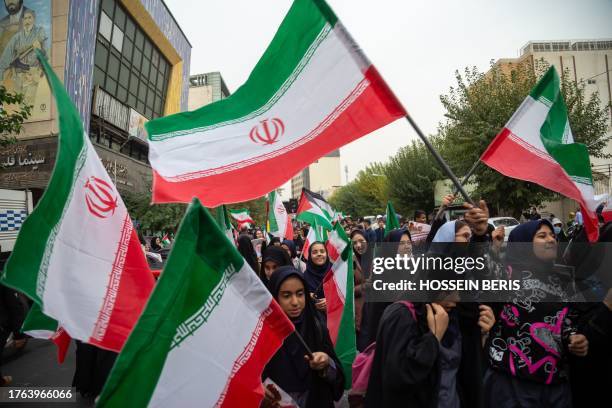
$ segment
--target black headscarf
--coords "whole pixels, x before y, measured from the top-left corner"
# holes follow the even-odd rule
[[[286,245],[289,249],[291,253],[291,257],[292,259],[297,257],[296,245],[295,244],[292,240],[286,239],[282,241],[281,245]]]
[[[527,222],[518,226],[511,231],[508,239],[506,261],[509,266],[514,270],[527,270],[536,274],[549,272],[552,268],[554,264],[554,260],[548,261],[541,260],[535,256],[532,246],[525,243],[532,243],[535,235],[542,225],[546,225],[554,232],[553,226],[548,219],[540,219]]]
[[[237,241],[237,249],[247,262],[254,271],[258,270],[257,256],[252,244],[250,235],[244,234],[239,234]]]
[[[156,241],[158,237],[152,237],[150,241],[150,246],[152,250],[156,252],[162,249],[161,248],[161,247]]]
[[[284,248],[277,246],[269,246],[263,251],[262,256],[262,260],[259,275],[262,281],[268,286],[269,282],[265,274],[264,266],[265,262],[270,261],[274,262],[279,266],[277,267],[292,265],[291,259]]]
[[[320,299],[325,297],[322,285],[323,280],[326,274],[331,269],[331,263],[329,259],[329,254],[327,254],[327,249],[322,241],[315,241],[308,247],[309,254],[305,272],[304,274],[304,278],[306,282],[308,292],[315,293],[316,297]],[[322,265],[315,265],[312,260],[312,250],[315,244],[321,244],[326,250],[327,257],[326,262]]]

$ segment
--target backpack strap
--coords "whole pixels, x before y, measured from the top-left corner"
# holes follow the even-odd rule
[[[400,303],[407,307],[411,314],[414,320],[417,321],[416,311],[412,302],[406,301],[399,301],[399,303]]]

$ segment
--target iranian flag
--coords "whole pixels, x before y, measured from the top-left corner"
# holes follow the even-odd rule
[[[248,209],[230,209],[229,212],[230,216],[236,221],[239,229],[240,229],[244,226],[248,226],[250,224],[255,224],[249,213]]]
[[[261,378],[264,367],[294,328],[290,321],[260,280],[233,245],[227,241],[213,219],[196,198],[186,213],[164,270],[141,317],[116,362],[99,399],[98,407],[125,407],[127,402],[133,407],[258,407],[264,394]]]
[[[335,351],[342,365],[346,378],[345,389],[350,389],[351,383],[352,364],[356,355],[356,341],[354,307],[354,283],[352,249],[349,239],[340,225],[336,224],[335,229],[329,233],[328,250],[333,260],[333,264],[331,269],[324,278],[323,287],[327,304],[327,325]],[[331,255],[335,253],[335,260]]]
[[[43,314],[38,304],[33,303],[21,328],[21,332],[22,332],[34,338],[53,341],[52,342],[56,345],[58,361],[61,365],[63,363],[71,341],[71,337],[67,333],[56,321]]]
[[[168,234],[166,233],[163,237],[161,241],[164,246],[169,246],[171,242]]]
[[[296,219],[300,221],[306,222],[312,225],[316,222],[319,226],[329,230],[334,229],[331,223],[335,213],[335,212],[326,200],[320,195],[304,188],[303,188],[298,206]]]
[[[76,108],[45,58],[37,54],[55,97],[59,118],[58,155],[51,179],[43,196],[35,209],[24,222],[11,255],[0,278],[1,283],[24,293],[36,303],[44,314],[58,322],[71,337],[108,350],[117,351],[121,349],[143,308],[154,285],[154,280],[126,208],[83,128]]]
[[[270,234],[281,239],[281,241],[284,239],[292,240],[294,235],[292,221],[282,201],[280,196],[276,191],[272,191],[268,196],[267,207],[268,205],[268,230]]]
[[[146,126],[149,137],[149,160],[153,169],[153,202],[189,202],[195,194],[208,208],[221,204],[241,202],[260,197],[277,188],[318,158],[407,114],[403,107],[331,9],[324,0],[295,0],[270,44],[244,84],[229,97],[191,112],[180,113],[147,122]]]
[[[231,223],[229,215],[225,205],[221,205],[214,210],[214,216],[218,226],[224,232],[226,237],[235,245],[236,241],[235,229]]]
[[[550,67],[546,74],[542,77],[505,126],[482,155],[481,160],[490,167],[507,176],[535,183],[575,200],[580,203],[584,217],[584,223],[590,240],[595,241],[598,237],[598,223],[595,211],[599,203],[595,198],[588,150],[586,146],[574,141],[568,118],[567,109],[560,90],[560,80],[554,67]]]

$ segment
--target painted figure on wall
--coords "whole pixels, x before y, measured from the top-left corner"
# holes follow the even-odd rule
[[[50,29],[50,0],[32,0],[24,2],[23,0],[4,0],[5,10],[0,9],[0,15],[7,13],[0,21],[0,81],[8,90],[24,94],[26,103],[33,106],[32,121],[49,119],[50,95],[49,88],[36,57],[35,49],[39,50],[48,57],[51,40]]]

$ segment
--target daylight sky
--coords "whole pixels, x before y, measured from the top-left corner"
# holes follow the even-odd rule
[[[520,48],[530,40],[546,40],[612,38],[612,0],[449,0],[427,1],[405,0],[327,0],[345,26],[381,73],[408,111],[426,134],[434,133],[445,114],[439,99],[454,83],[455,70],[474,65],[485,71],[492,60],[519,56]],[[244,82],[269,43],[290,6],[291,0],[165,0],[193,47],[191,57],[191,74],[220,71],[230,91],[234,91]],[[385,161],[417,136],[403,119],[341,148],[342,180],[345,184],[344,165],[349,167],[349,179],[371,162]]]

